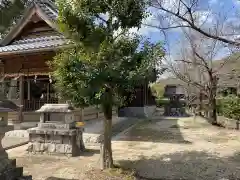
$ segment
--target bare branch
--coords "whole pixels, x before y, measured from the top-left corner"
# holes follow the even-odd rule
[[[148,24],[143,23],[144,27],[145,26],[156,28],[162,30],[174,29],[179,28],[190,28],[190,26],[186,25],[179,25],[177,26],[165,27],[166,28],[154,25]]]
[[[161,11],[163,11],[170,15],[171,16],[173,16],[186,23],[190,26],[190,28],[194,30],[211,39],[214,39],[222,42],[225,43],[230,44],[228,45],[240,46],[240,42],[229,39],[220,35],[215,35],[207,31],[202,29],[197,25],[196,24],[194,19],[192,16],[192,10],[193,6],[197,4],[197,1],[194,1],[191,7],[187,6],[185,3],[181,3],[186,7],[188,7],[187,10],[187,11],[190,16],[190,20],[186,17],[177,12],[175,12],[172,10],[168,9],[164,7],[163,7],[161,3],[157,1],[157,3],[151,3],[151,6]],[[182,0],[180,1],[183,2]],[[182,26],[183,28],[183,25]]]

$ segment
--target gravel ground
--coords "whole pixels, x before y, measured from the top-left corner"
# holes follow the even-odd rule
[[[141,122],[136,126],[122,134],[112,142],[113,151],[113,155],[115,162],[125,168],[134,168],[142,180],[147,179],[167,179],[212,180],[228,179],[235,180],[240,178],[240,131],[228,130],[214,127],[210,125],[202,118],[160,118],[158,119],[154,118],[154,120]],[[32,174],[34,180],[44,180],[48,178],[48,180],[75,180],[79,179],[94,180],[110,180],[127,179],[125,176],[113,177],[95,170],[99,164],[99,153],[97,147],[86,147],[90,150],[79,157],[71,158],[63,156],[31,155],[24,152],[27,146],[23,146],[8,151],[10,157],[17,158],[17,164],[24,167],[25,174]]]
[[[121,166],[126,167],[134,168],[137,172],[139,176],[151,179],[192,179],[196,180],[201,179],[217,180],[218,179],[228,179],[235,180],[240,178],[240,131],[228,130],[211,126],[202,118],[163,118],[159,120],[144,122],[138,125],[119,137],[119,141],[113,142],[113,154],[116,160]]]

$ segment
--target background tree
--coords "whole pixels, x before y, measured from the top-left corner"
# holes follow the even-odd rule
[[[170,0],[172,1],[166,0],[149,0],[149,5],[155,10],[156,14],[154,15],[156,19],[154,22],[158,21],[158,24],[146,24],[146,25],[160,29],[162,31],[179,28],[188,28],[193,30],[203,35],[207,38],[212,39],[231,45],[239,47],[240,43],[239,40],[232,38],[235,35],[239,35],[239,31],[236,33],[236,27],[227,25],[225,29],[220,30],[215,24],[211,24],[210,28],[203,25],[211,18],[210,15],[201,14],[201,7],[204,2],[204,6],[203,10],[206,12],[212,12],[207,0],[205,1],[201,0]],[[218,19],[215,20],[215,22],[226,20],[228,18],[225,11],[222,11],[215,15]],[[199,17],[205,18],[203,22],[199,23]],[[239,12],[236,12],[236,17],[239,18],[238,16]]]
[[[54,75],[57,81],[57,86],[62,96],[71,100],[76,106],[101,105],[105,116],[104,125],[104,139],[101,150],[101,168],[113,168],[112,150],[111,148],[112,110],[113,106],[121,104],[126,100],[123,92],[127,91],[132,92],[137,85],[145,83],[154,76],[154,69],[158,60],[164,55],[160,44],[153,46],[150,42],[145,42],[139,50],[139,46],[141,41],[139,37],[129,34],[129,29],[133,27],[139,27],[144,16],[145,6],[144,1],[126,0],[121,1],[115,0],[110,1],[102,0],[91,1],[85,0],[72,1],[67,2],[63,0],[58,1],[59,11],[59,25],[62,31],[74,42],[76,46],[59,54],[55,59],[53,63]]]
[[[179,59],[169,63],[170,70],[176,77],[185,82],[188,87],[191,87],[193,94],[200,100],[199,105],[199,110],[203,110],[202,104],[202,100],[203,96],[207,98],[207,103],[204,105],[208,104],[208,117],[212,120],[212,124],[217,124],[217,106],[216,101],[218,82],[219,76],[219,72],[224,65],[224,63],[220,66],[215,67],[213,62],[215,57],[217,53],[222,47],[218,40],[214,40],[208,39],[204,36],[196,32],[189,30],[191,31],[185,31],[185,35],[186,39],[183,41],[184,45],[181,49]],[[228,58],[224,61],[227,62]]]
[[[7,28],[8,28],[12,25],[11,24],[15,23],[15,21],[21,14],[24,9],[30,2],[29,0],[2,0],[0,4],[0,35],[3,36]]]

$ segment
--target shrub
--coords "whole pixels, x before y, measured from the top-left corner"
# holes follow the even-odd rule
[[[157,108],[158,107],[163,107],[167,104],[169,104],[170,100],[166,98],[162,98],[160,99],[156,99]]]
[[[151,85],[151,89],[152,91],[154,96],[158,99],[162,99],[164,97],[165,85],[163,85],[158,83],[154,83]]]
[[[236,96],[232,95],[225,97],[218,101],[218,108],[219,114],[220,114],[228,118],[234,119],[236,120],[240,120],[240,98]]]

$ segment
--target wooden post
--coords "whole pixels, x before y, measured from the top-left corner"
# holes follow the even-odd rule
[[[50,84],[48,82],[47,87],[47,101],[49,104],[50,94]],[[51,102],[50,101],[50,103],[51,103]]]
[[[97,106],[97,115],[96,113],[97,116],[97,120],[99,117],[99,106]]]
[[[28,80],[27,83],[28,87],[27,85],[28,89],[27,91],[28,93],[28,100],[31,100],[31,93],[30,80]]]
[[[83,123],[84,119],[84,108],[81,108],[81,120]]]
[[[19,93],[20,105],[19,116],[18,120],[20,124],[23,120],[23,112],[24,98],[24,76],[20,76],[19,79]]]

